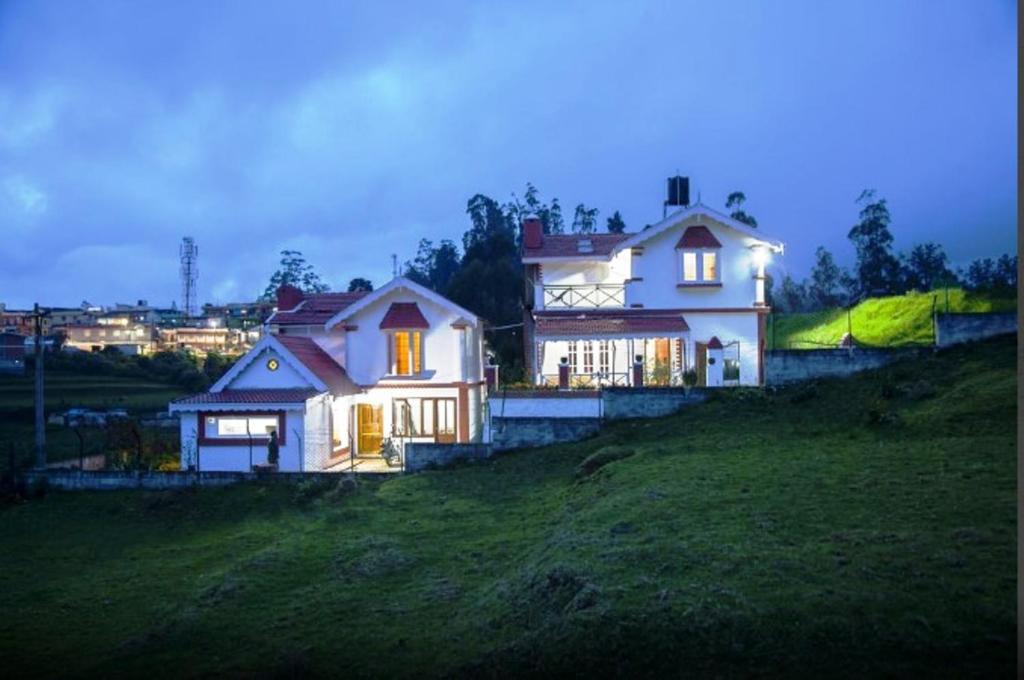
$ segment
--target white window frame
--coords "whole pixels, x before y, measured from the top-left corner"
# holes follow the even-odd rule
[[[689,248],[679,249],[678,263],[678,280],[681,285],[717,284],[721,284],[722,259],[720,255],[720,248],[703,248],[699,249]],[[704,258],[707,254],[715,257],[715,278],[709,279],[704,277]],[[695,254],[696,277],[690,281],[686,277],[685,259],[687,254]]]

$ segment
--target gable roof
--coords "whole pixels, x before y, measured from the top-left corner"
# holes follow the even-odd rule
[[[235,363],[208,391],[212,393],[227,391],[232,382],[251,364],[268,349],[273,349],[314,388],[321,392],[329,390],[334,394],[353,393],[359,389],[339,364],[335,361],[309,337],[267,334],[248,352]]]
[[[621,251],[641,244],[692,216],[701,215],[711,219],[730,229],[737,231],[766,245],[776,252],[782,253],[785,245],[779,240],[774,238],[731,217],[699,203],[667,216],[660,222],[640,232],[632,234],[625,240],[617,244],[613,250],[612,255]]]
[[[323,350],[312,338],[300,336],[276,335],[276,340],[317,377],[335,394],[358,391],[358,389],[342,367]]]
[[[676,249],[684,248],[688,249],[693,248],[722,248],[721,244],[706,226],[700,225],[696,225],[687,228],[676,245]]]
[[[522,247],[522,256],[524,262],[536,259],[568,258],[589,259],[605,259],[611,254],[615,246],[631,236],[630,232],[619,234],[544,234],[540,246],[535,248]],[[590,241],[590,247],[581,249],[580,241]]]
[[[402,302],[393,302],[378,326],[381,329],[429,329],[429,324],[416,303]]]
[[[324,323],[325,329],[329,330],[390,293],[397,290],[405,290],[445,308],[462,317],[472,325],[478,325],[478,317],[445,297],[405,277],[396,277],[382,287],[366,294],[361,298],[337,313]]]
[[[356,292],[304,294],[302,301],[293,310],[276,311],[269,317],[266,323],[280,325],[319,325],[324,323],[337,313],[343,310],[368,294],[365,290]]]

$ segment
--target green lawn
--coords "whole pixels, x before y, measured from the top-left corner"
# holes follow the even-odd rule
[[[857,377],[772,392],[732,391],[669,418],[614,424],[589,441],[503,455],[494,462],[361,484],[357,490],[262,485],[177,492],[58,493],[0,510],[0,650],[7,671],[22,676],[498,677],[530,675],[889,677],[1009,677],[1014,670],[1016,621],[1015,343],[1001,339]],[[577,465],[597,450],[607,463],[587,478],[577,476]]]
[[[133,378],[46,371],[44,385],[46,415],[77,407],[102,409],[125,408],[133,415],[149,414],[165,410],[170,401],[184,394],[184,390],[177,386]],[[14,446],[16,458],[21,461],[30,460],[34,433],[34,379],[30,374],[25,376],[0,375],[0,467],[6,468],[10,447]],[[48,460],[57,461],[77,457],[79,453],[78,438],[70,429],[62,426],[48,425],[46,429]],[[84,428],[86,455],[104,452],[105,433],[101,428]],[[178,433],[147,429],[147,436],[165,438]]]
[[[773,314],[769,317],[768,342],[769,349],[812,349],[824,346],[836,346],[850,327],[858,343],[871,346],[927,345],[933,343],[932,306],[941,312],[999,312],[1016,310],[1016,298],[994,298],[984,293],[972,293],[959,289],[949,289],[926,293],[909,293],[905,295],[867,299],[854,307],[849,321],[845,309],[834,309],[811,313]]]

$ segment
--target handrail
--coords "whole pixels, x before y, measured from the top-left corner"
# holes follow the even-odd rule
[[[578,308],[625,307],[625,283],[621,284],[592,284],[570,285],[543,285],[543,300],[544,308]]]

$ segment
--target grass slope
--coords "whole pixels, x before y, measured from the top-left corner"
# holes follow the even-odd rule
[[[854,336],[860,344],[879,346],[892,346],[922,344],[933,344],[932,314],[933,302],[940,312],[947,310],[947,290],[925,293],[910,292],[906,295],[867,299],[855,306],[850,319]],[[823,345],[836,347],[848,329],[847,312],[842,309],[832,309],[819,312],[771,315],[768,336],[769,349],[813,349]],[[995,298],[982,293],[972,293],[959,289],[949,289],[948,294],[948,312],[999,312],[1016,310],[1016,298]]]
[[[1005,338],[856,377],[774,392],[732,391],[670,418],[614,424],[589,441],[509,454],[492,462],[345,488],[254,486],[193,491],[56,494],[0,510],[0,655],[19,676],[225,676],[310,677],[590,675],[649,676],[1010,676],[1015,658],[1015,359],[1013,343]]]

